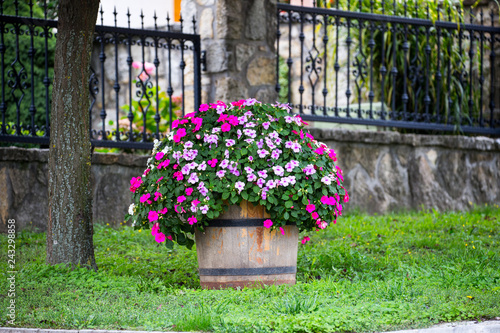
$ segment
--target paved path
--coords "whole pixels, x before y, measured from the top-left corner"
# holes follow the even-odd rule
[[[467,322],[449,323],[441,324],[431,328],[424,329],[394,331],[390,333],[500,333],[500,320],[488,321],[478,323],[476,322]],[[0,327],[0,333],[154,333],[152,332],[117,330],[69,330],[47,329],[32,329],[22,328]],[[155,333],[161,333],[159,332],[153,332]],[[167,332],[171,333],[175,332]]]

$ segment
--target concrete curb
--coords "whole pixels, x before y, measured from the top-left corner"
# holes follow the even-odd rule
[[[448,323],[425,329],[403,330],[389,332],[392,333],[500,333],[500,321],[487,321],[479,323],[475,322],[470,322]],[[138,331],[116,330],[73,330],[51,329],[22,328],[8,327],[0,327],[0,333],[161,333],[157,331]],[[183,332],[186,333],[196,333],[194,332]],[[177,333],[169,331],[168,333]]]
[[[392,333],[500,333],[500,321],[490,321],[480,322],[480,323],[471,321],[471,322],[448,323],[437,325],[437,326],[425,329],[404,330],[389,332]]]

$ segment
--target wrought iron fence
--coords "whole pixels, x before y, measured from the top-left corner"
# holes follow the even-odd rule
[[[128,27],[117,27],[117,11],[113,11],[115,26],[104,25],[102,8],[100,14],[100,24],[96,25],[94,47],[89,85],[90,97],[89,119],[91,140],[94,146],[147,149],[151,148],[153,139],[161,139],[170,130],[173,119],[193,110],[197,110],[201,100],[201,68],[203,60],[199,36],[196,32],[196,20],[188,22],[181,19],[179,24],[172,24],[168,14],[161,21],[156,15],[148,22],[153,26],[144,28],[144,16],[141,12],[141,29],[135,29],[130,26],[131,13],[127,10]],[[50,106],[57,21],[47,18],[48,8],[47,3],[39,7],[31,1],[27,3],[15,1],[7,6],[0,1],[0,108],[1,116],[0,141],[42,144],[48,144],[50,131]],[[185,24],[194,32],[187,34]]]
[[[475,12],[451,5],[445,7],[442,3],[418,0],[370,1],[346,1],[334,1],[328,8],[296,6],[283,3],[277,4],[277,78],[276,88],[282,102],[289,102],[293,108],[292,112],[299,113],[306,120],[438,131],[500,135],[500,112],[497,106],[500,85],[497,78],[500,29],[496,27],[493,13],[484,13],[482,9]]]

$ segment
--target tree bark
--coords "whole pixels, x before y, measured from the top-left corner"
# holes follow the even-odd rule
[[[94,255],[93,242],[91,164],[91,146],[89,132],[88,110],[89,106],[89,92],[88,87],[90,62],[99,2],[99,0],[60,0],[58,10],[58,29],[55,53],[54,76],[51,115],[49,162],[49,213],[47,233],[47,264],[65,263],[97,269]]]

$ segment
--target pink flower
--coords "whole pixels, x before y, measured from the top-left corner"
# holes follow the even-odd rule
[[[320,155],[322,155],[325,151],[326,150],[322,147],[318,147],[315,151],[314,149],[314,152]]]
[[[192,118],[191,122],[196,125],[195,129],[192,131],[194,132],[198,131],[201,127],[202,126],[203,118],[197,117],[193,117],[195,118]],[[198,135],[197,138],[199,139]]]
[[[319,216],[317,212],[313,212],[311,215],[312,218],[314,219],[318,219],[319,217]]]
[[[150,169],[148,168],[144,171],[143,176],[145,176],[149,173]]]
[[[200,202],[198,199],[194,199],[191,204],[196,207]]]
[[[227,123],[224,123],[221,127],[221,131],[224,132],[229,132],[231,129],[231,124]]]
[[[218,160],[214,158],[214,159],[207,161],[207,162],[212,168],[216,167]]]
[[[328,225],[329,224],[325,221],[320,220],[322,219],[318,219],[316,222],[316,223],[320,229],[325,229]]]
[[[162,195],[160,192],[156,191],[155,192],[155,196],[154,201],[157,201],[159,197],[163,196]]]
[[[197,223],[197,218],[194,216],[192,216],[188,218],[188,221],[190,225],[192,225],[196,223]]]
[[[181,203],[186,200],[186,197],[184,196],[180,196],[178,197],[177,198],[177,202]]]
[[[199,111],[203,112],[208,110],[209,109],[209,105],[207,104],[201,104],[199,108]]]
[[[301,241],[302,244],[304,244],[308,241],[310,241],[310,238],[308,236],[304,236],[304,237]]]
[[[310,213],[312,213],[314,210],[315,212],[316,206],[313,204],[308,204],[306,207],[306,211]]]
[[[282,234],[283,236],[285,234],[284,229],[281,227],[279,227],[280,231]]]
[[[268,219],[264,221],[263,224],[265,228],[270,228],[273,224],[273,222],[269,219]]]
[[[135,192],[140,186],[142,183],[142,177],[135,177],[137,178],[132,177],[132,179],[130,181],[131,187],[130,185],[130,190],[131,192]]]
[[[156,236],[159,231],[160,227],[159,228],[159,223],[155,223],[151,229],[151,234],[152,236]]]
[[[171,235],[168,235],[167,238],[168,239],[172,241],[173,239]]]
[[[195,112],[190,112],[192,113],[188,113],[184,115],[184,118],[188,118],[193,117],[195,116]]]
[[[173,174],[173,178],[174,178],[178,181],[179,181],[183,180],[184,176],[183,176],[181,171],[178,171]]]
[[[346,190],[345,192],[344,201],[346,204],[349,200],[349,196]]]
[[[151,196],[150,193],[147,193],[143,195],[140,198],[140,202],[143,203],[147,201],[148,201],[148,200],[150,197]]]
[[[160,163],[159,164],[157,167],[157,169],[159,169],[167,167],[169,165],[170,161],[171,160],[167,159],[165,160]]]
[[[154,71],[155,67],[156,66],[152,63],[148,62],[141,62],[135,61],[132,63],[132,67],[136,69],[143,69],[149,74],[150,74]]]
[[[176,119],[176,121],[175,119],[172,123],[172,129],[174,129],[178,127],[179,125],[179,123],[180,121]]]
[[[166,207],[164,208],[159,211],[157,211],[161,214],[165,214],[169,211],[168,210]]]
[[[162,152],[158,152],[155,157],[156,160],[161,160],[164,156],[165,154]]]
[[[159,232],[155,237],[155,241],[159,243],[165,242],[166,237],[165,236],[163,233]]]
[[[234,126],[235,126],[239,125],[239,121],[237,116],[233,115],[230,115],[228,118],[228,123]]]
[[[305,134],[309,139],[314,140],[314,137],[309,133],[305,133]]]
[[[190,196],[192,194],[193,190],[193,188],[187,188],[185,191],[186,195]]]
[[[159,183],[164,177],[163,176],[159,178],[156,182],[157,183]]]
[[[183,207],[179,205],[175,204],[174,207],[175,212],[179,213],[179,214],[181,213],[185,213],[185,211]]]
[[[148,216],[149,221],[152,222],[158,220],[158,212],[156,211],[149,211]]]
[[[333,161],[337,161],[336,154],[334,150],[332,149],[330,149],[328,154],[329,158],[333,160]]]

